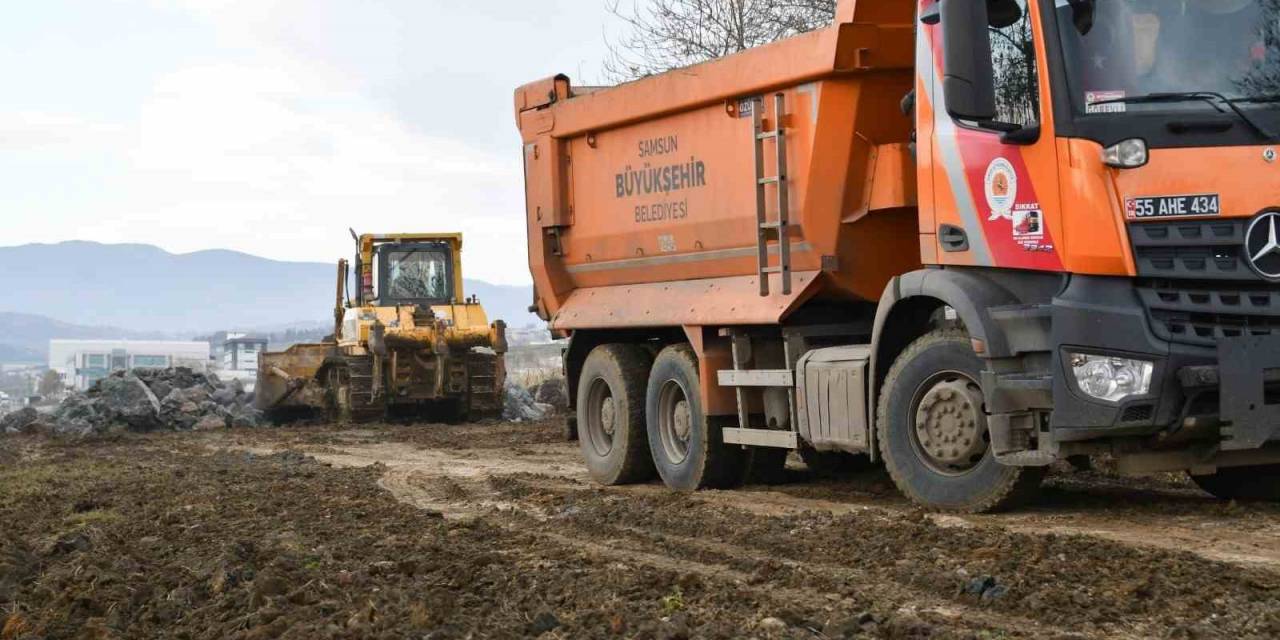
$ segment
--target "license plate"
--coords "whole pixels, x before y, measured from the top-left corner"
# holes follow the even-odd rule
[[[1167,196],[1132,198],[1126,200],[1126,215],[1131,219],[1164,218],[1171,217],[1220,215],[1221,211],[1219,194],[1200,194],[1196,195]]]

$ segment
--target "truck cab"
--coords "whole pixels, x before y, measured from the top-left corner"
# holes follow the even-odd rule
[[[935,232],[936,242],[923,242],[924,262],[993,283],[1014,299],[967,315],[990,328],[983,382],[996,445],[1014,465],[1051,452],[1123,451],[1122,465],[1135,471],[1186,468],[1234,457],[1256,460],[1280,423],[1280,377],[1280,249],[1271,233],[1280,203],[1280,172],[1275,147],[1280,140],[1280,6],[1251,0],[1191,0],[1184,2],[1065,0],[1003,0],[970,3],[926,1],[920,4],[916,113],[920,179],[933,185],[932,197],[920,199],[921,230]],[[1033,353],[1048,351],[1049,361],[1035,364]]]

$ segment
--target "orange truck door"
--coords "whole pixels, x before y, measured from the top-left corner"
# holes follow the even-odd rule
[[[921,25],[918,46],[917,118],[922,141],[919,180],[933,188],[922,189],[921,210],[922,254],[926,263],[1063,271],[1060,254],[1062,234],[1057,161],[1048,88],[1040,79],[1047,77],[1043,61],[1043,33],[1038,17],[1038,4],[1017,0],[1024,13],[1014,25],[990,30],[998,110],[997,125],[980,126],[955,120],[946,113],[943,81],[942,28],[937,25]],[[1017,134],[996,130],[1000,128],[1023,127]],[[922,0],[922,11],[936,1]],[[932,199],[922,195],[932,191]]]

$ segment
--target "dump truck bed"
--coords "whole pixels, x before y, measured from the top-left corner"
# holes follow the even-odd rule
[[[802,302],[820,296],[877,300],[889,278],[920,265],[914,163],[909,145],[913,120],[898,106],[913,86],[914,53],[912,3],[844,3],[834,26],[708,63],[612,88],[576,93],[567,77],[557,76],[522,87],[516,94],[516,113],[524,142],[530,256],[539,312],[561,330],[599,327],[776,323]],[[783,248],[776,231],[760,238],[759,220],[779,221],[778,175],[785,174],[786,243],[793,286],[784,294],[783,274],[762,274],[762,266],[781,267]],[[769,295],[761,296],[760,278],[772,277]],[[779,155],[777,130],[785,149]]]

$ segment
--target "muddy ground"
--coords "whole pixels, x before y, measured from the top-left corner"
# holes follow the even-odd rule
[[[658,484],[606,489],[588,483],[574,445],[560,441],[558,425],[548,424],[298,429],[134,436],[76,444],[27,438],[0,438],[0,638],[575,638],[1270,638],[1280,636],[1280,507],[1218,503],[1176,479],[1135,481],[1064,470],[1050,480],[1041,502],[1018,513],[978,517],[923,514],[899,498],[882,472],[818,481],[796,464],[784,485],[674,496]]]

